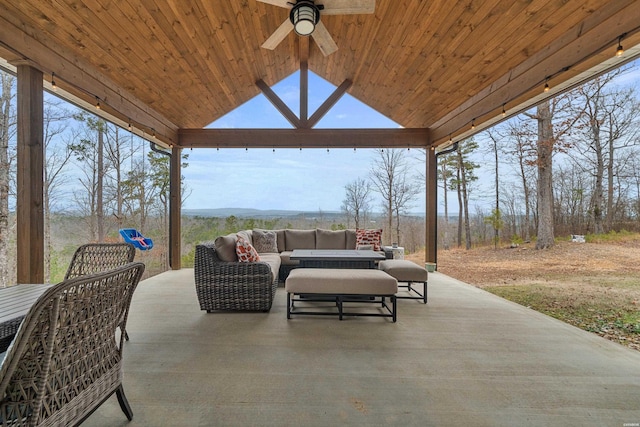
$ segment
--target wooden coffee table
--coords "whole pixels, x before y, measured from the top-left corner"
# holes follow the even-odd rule
[[[316,249],[297,249],[292,252],[290,259],[300,261],[300,267],[305,268],[339,268],[362,269],[372,269],[376,268],[376,261],[384,260],[386,255],[370,250],[338,250]]]

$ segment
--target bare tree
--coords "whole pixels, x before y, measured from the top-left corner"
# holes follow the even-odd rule
[[[342,204],[342,209],[347,218],[347,226],[349,226],[349,221],[353,219],[356,229],[360,228],[363,221],[365,222],[370,211],[371,197],[371,184],[363,178],[358,178],[345,186],[345,198]]]
[[[456,185],[458,193],[459,209],[458,245],[461,246],[462,235],[461,235],[463,224],[465,233],[465,246],[467,250],[471,248],[472,241],[471,233],[469,211],[469,200],[470,186],[472,182],[478,180],[474,172],[478,165],[470,160],[469,155],[478,148],[478,144],[472,138],[460,142],[457,147],[456,151],[457,167],[457,180]]]
[[[506,136],[510,143],[505,144],[504,150],[507,160],[511,161],[521,186],[524,209],[524,222],[522,226],[521,235],[524,241],[530,241],[531,237],[531,225],[532,221],[531,217],[532,207],[532,188],[536,180],[533,168],[536,164],[537,148],[535,143],[536,137],[536,131],[530,127],[530,121],[526,120],[511,120],[507,126]]]
[[[396,243],[401,245],[401,217],[406,214],[411,207],[413,207],[412,202],[418,195],[420,191],[420,187],[414,182],[412,183],[408,181],[409,179],[406,174],[403,174],[394,181],[393,197],[392,204],[396,222]]]
[[[611,229],[614,215],[615,183],[618,160],[617,155],[624,149],[636,144],[638,132],[638,120],[640,116],[640,106],[633,88],[624,90],[610,87],[613,80],[622,73],[621,69],[597,78],[575,90],[583,100],[582,114],[576,127],[580,136],[575,143],[577,149],[573,154],[575,164],[591,174],[593,178],[593,187],[590,210],[595,234],[601,234]],[[621,162],[628,156],[622,156]]]
[[[546,100],[539,104],[535,113],[523,113],[536,121],[538,130],[536,147],[537,153],[536,165],[538,170],[537,195],[537,234],[536,249],[543,249],[552,247],[555,242],[554,224],[553,179],[553,157],[555,152],[566,152],[571,146],[570,142],[565,141],[567,136],[580,116],[580,112],[570,108],[574,95],[569,93],[550,100]]]
[[[374,190],[378,192],[382,197],[383,201],[383,206],[387,220],[387,241],[393,241],[392,231],[394,230],[394,217],[396,212],[403,210],[407,206],[400,206],[407,203],[403,197],[398,197],[396,193],[405,187],[408,180],[408,166],[404,154],[404,150],[394,149],[377,149],[378,156],[371,169],[370,174],[373,184]],[[395,242],[399,242],[400,236],[396,235]],[[398,225],[395,232],[399,229]]]
[[[58,137],[65,132],[67,125],[67,119],[71,118],[69,112],[64,109],[61,102],[52,102],[46,99],[44,107],[44,142],[46,155],[44,173],[44,233],[45,247],[44,274],[45,282],[51,282],[51,256],[53,252],[53,247],[51,239],[51,211],[56,202],[56,196],[58,196],[58,191],[64,182],[64,169],[71,158],[72,152],[66,143],[57,144]]]
[[[444,249],[449,249],[450,242],[449,235],[449,222],[448,199],[448,192],[456,188],[455,184],[453,182],[455,179],[457,167],[457,156],[454,154],[446,154],[438,157],[438,179],[441,184],[443,190],[444,220],[444,227],[443,242],[442,242]]]
[[[555,238],[554,233],[553,202],[553,195],[552,186],[553,182],[552,163],[553,146],[554,142],[553,134],[552,115],[549,101],[545,101],[537,106],[537,113],[535,117],[538,122],[538,141],[537,148],[538,158],[537,162],[538,170],[538,190],[537,194],[538,212],[538,221],[536,249],[545,249],[553,246]]]
[[[486,218],[485,221],[487,221],[493,226],[494,232],[494,249],[496,249],[499,241],[499,233],[502,228],[503,224],[502,216],[500,208],[500,201],[499,160],[499,154],[500,146],[499,141],[501,138],[498,134],[490,130],[486,132],[492,143],[491,148],[494,158],[494,165],[495,171],[494,175],[495,183],[495,207],[491,216]]]
[[[103,119],[98,119],[85,113],[74,116],[84,126],[80,131],[75,133],[74,142],[69,145],[74,154],[84,175],[79,180],[84,192],[74,192],[75,200],[79,209],[89,221],[90,241],[104,241],[104,220],[103,179],[107,171],[107,166],[104,161],[103,150],[103,135],[106,124]]]
[[[0,82],[1,86],[0,103],[0,287],[6,287],[9,283],[13,282],[13,274],[9,274],[10,259],[9,254],[10,229],[9,212],[9,201],[11,158],[9,151],[9,143],[15,131],[15,115],[12,108],[12,104],[14,97],[14,90],[15,78],[10,74],[0,71]]]

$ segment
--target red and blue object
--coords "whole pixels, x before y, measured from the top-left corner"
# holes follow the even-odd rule
[[[138,249],[144,251],[149,250],[153,248],[153,242],[150,238],[146,238],[139,232],[135,229],[120,229],[119,232],[123,238],[125,242],[132,244]]]

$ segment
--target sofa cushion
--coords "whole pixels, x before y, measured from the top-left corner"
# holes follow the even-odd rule
[[[356,229],[356,247],[359,247],[361,245],[373,245],[373,251],[381,251],[381,241],[382,229]]]
[[[282,252],[286,250],[285,241],[285,231],[286,230],[283,229],[279,230],[275,230],[277,237],[277,246],[278,252]]]
[[[241,230],[236,233],[236,236],[239,236],[244,238],[248,243],[253,244],[252,235],[252,230]]]
[[[356,230],[351,229],[347,229],[346,231],[345,229],[346,244],[345,249],[356,249]]]
[[[316,249],[315,230],[295,230],[285,229],[285,245],[287,251],[292,251],[296,249]]]
[[[280,256],[276,253],[266,253],[264,254],[260,254],[260,261],[268,264],[270,268],[274,278],[274,282],[278,282],[279,272],[281,261]]]
[[[236,252],[239,262],[255,262],[260,261],[260,257],[254,247],[243,237],[238,234],[236,244]]]
[[[316,229],[316,249],[346,249],[346,235],[345,230],[341,230],[335,231],[330,230]]]
[[[226,262],[237,262],[238,258],[236,252],[236,235],[230,234],[226,236],[220,236],[216,238],[214,243],[216,249],[216,253],[220,260]]]
[[[271,231],[256,229],[254,229],[252,233],[252,238],[254,247],[258,253],[278,253],[277,240],[277,235],[275,231]]]

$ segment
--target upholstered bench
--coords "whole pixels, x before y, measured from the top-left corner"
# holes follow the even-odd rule
[[[398,291],[397,280],[379,269],[341,269],[319,268],[299,268],[291,271],[285,282],[285,289],[287,293],[287,318],[290,319],[293,314],[338,315],[340,320],[345,316],[364,316],[391,317],[394,323],[397,318],[396,313],[397,305],[395,295]],[[348,303],[349,309],[361,308],[360,304],[379,304],[383,311],[345,311],[344,303]],[[327,306],[313,306],[318,302],[328,302],[332,303],[328,308],[333,308],[334,303],[337,310],[326,310]],[[298,302],[305,302],[303,309],[294,305]],[[387,304],[387,298],[391,300],[391,305]]]
[[[409,295],[396,296],[398,298],[423,300],[426,305],[427,301],[427,281],[428,275],[427,270],[411,261],[405,260],[385,260],[378,263],[378,269],[395,278],[399,282],[398,286],[402,288],[407,288]],[[423,283],[422,294],[413,287],[414,283]]]

